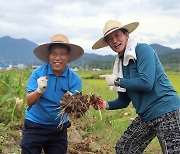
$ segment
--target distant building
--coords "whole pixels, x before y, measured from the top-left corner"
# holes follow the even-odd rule
[[[10,66],[5,69],[7,70],[11,70],[13,67],[13,65],[8,65]]]
[[[35,69],[39,67],[39,65],[34,65],[33,64],[32,69]]]
[[[99,68],[94,68],[91,70],[96,71],[101,71],[101,69]]]
[[[80,70],[76,67],[71,69],[74,71],[78,71]]]
[[[24,68],[27,67],[23,64],[17,64],[17,68],[22,69],[20,68]]]
[[[26,65],[22,64],[16,64],[18,65],[14,65],[13,68],[15,68],[22,69],[28,67]]]
[[[1,61],[0,65],[0,69],[5,69],[9,67],[9,64],[3,63]]]

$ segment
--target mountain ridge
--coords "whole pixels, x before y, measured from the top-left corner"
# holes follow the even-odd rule
[[[40,61],[33,53],[34,48],[38,46],[39,45],[29,40],[24,38],[16,39],[9,36],[4,36],[0,38],[0,54],[1,54],[0,58],[0,62],[3,63],[7,63],[15,65],[21,63],[19,64],[32,65],[41,65],[43,62]],[[86,64],[91,65],[100,64],[102,65],[106,63],[108,64],[112,64],[112,62],[115,58],[115,55],[101,55],[93,53],[84,53],[84,55],[79,59],[70,63],[70,65],[84,65]],[[177,54],[175,58],[180,55],[180,48],[172,49],[173,48],[163,46],[159,44],[150,44],[151,47],[156,51],[159,56],[164,58],[167,59],[168,59],[169,55],[171,58],[173,57],[171,53],[176,53],[177,51]]]

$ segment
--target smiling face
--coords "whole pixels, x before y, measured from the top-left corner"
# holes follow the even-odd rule
[[[67,48],[64,46],[55,45],[53,46],[49,49],[49,61],[51,65],[52,69],[56,76],[57,76],[61,75],[64,71],[69,59],[70,52],[69,52],[68,48]]]
[[[125,31],[120,29],[117,30],[111,33],[106,36],[105,40],[112,50],[121,55],[123,54],[126,48],[127,42],[128,42],[129,34],[125,29]]]

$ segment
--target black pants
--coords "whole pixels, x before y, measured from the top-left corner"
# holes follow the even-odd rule
[[[180,154],[180,110],[176,110],[165,114],[153,120],[145,122],[139,117],[135,118],[130,125],[116,144],[116,153],[119,154],[142,154],[145,149],[156,135],[158,139],[162,149],[162,153],[165,154]]]
[[[26,119],[24,125],[23,136],[21,144],[21,149],[22,149],[21,153],[24,154],[41,154],[42,149],[44,150],[45,154],[66,154],[67,150],[67,128],[70,127],[70,123],[69,121],[65,123],[61,129],[59,127],[58,129],[56,125],[48,125],[38,124],[33,122]]]

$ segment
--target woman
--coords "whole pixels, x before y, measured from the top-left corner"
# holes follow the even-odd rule
[[[133,121],[116,144],[116,153],[123,154],[137,153],[138,154],[143,153],[144,150],[153,139],[153,138],[157,136],[164,154],[171,154],[180,153],[180,98],[169,81],[160,62],[158,57],[152,48],[148,45],[143,43],[139,43],[135,40],[131,39],[128,35],[138,27],[139,23],[135,22],[123,26],[118,20],[109,20],[105,25],[103,30],[104,36],[95,43],[92,48],[94,49],[98,49],[109,46],[117,55],[114,65],[113,74],[109,75],[102,75],[101,77],[105,78],[107,83],[112,89],[118,91],[118,98],[110,101],[105,101],[101,100],[98,108],[92,101],[95,109],[99,108],[102,109],[114,110],[119,109],[126,108],[131,101],[138,115]]]

